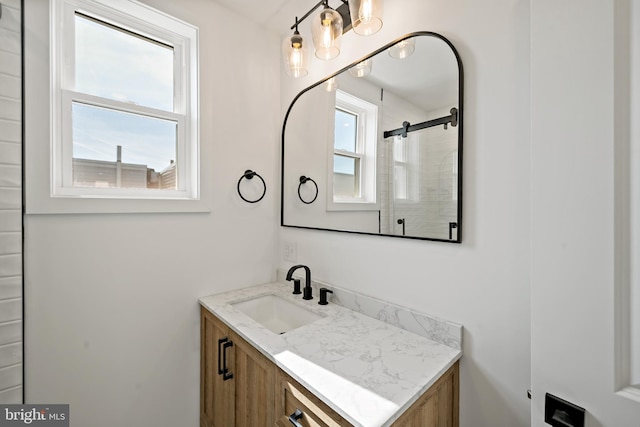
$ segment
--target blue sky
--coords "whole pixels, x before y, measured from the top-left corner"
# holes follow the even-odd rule
[[[73,104],[73,156],[77,158],[110,161],[116,161],[117,145],[122,146],[122,161],[126,163],[143,164],[159,172],[170,164],[171,160],[176,160],[175,136],[176,132],[176,123],[174,122],[109,110],[77,103]]]
[[[334,129],[334,143],[335,148],[354,152],[355,148],[357,125],[357,116],[353,114],[336,109]],[[334,172],[354,175],[354,159],[338,156],[334,156]]]
[[[76,54],[75,87],[77,91],[123,102],[173,112],[173,49],[107,26],[76,15]],[[109,161],[116,161],[117,145],[122,146],[122,161],[126,163],[144,164],[158,171],[168,166],[171,160],[176,160],[176,122],[73,103],[73,157]]]

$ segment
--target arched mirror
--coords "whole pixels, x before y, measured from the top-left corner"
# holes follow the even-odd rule
[[[282,196],[281,225],[285,226],[460,243],[461,239],[462,199],[463,71],[460,59],[453,45],[445,38],[435,33],[422,32],[410,34],[380,49],[331,77],[304,90],[292,101],[284,121],[282,139]]]

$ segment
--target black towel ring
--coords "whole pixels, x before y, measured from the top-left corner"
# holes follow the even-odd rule
[[[238,193],[242,200],[248,203],[256,203],[262,200],[266,193],[267,188],[266,184],[264,180],[258,173],[251,170],[246,170],[239,180],[237,184],[237,189]],[[255,175],[261,180],[264,187],[264,190],[262,194],[259,199],[253,200],[249,200],[245,198],[242,194],[240,189],[240,185],[243,179],[251,180]]]
[[[301,201],[306,204],[311,204],[317,199],[318,195],[319,192],[317,183],[311,178],[310,177],[300,176],[298,190],[298,195]],[[315,186],[315,194],[314,198],[310,201],[306,201],[302,198],[301,193],[301,186],[309,181],[311,181]]]

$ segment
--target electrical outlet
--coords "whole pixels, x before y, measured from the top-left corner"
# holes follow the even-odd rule
[[[283,247],[283,256],[284,260],[292,262],[296,262],[297,260],[297,244],[294,242],[284,242]]]

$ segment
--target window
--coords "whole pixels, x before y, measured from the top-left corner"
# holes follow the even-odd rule
[[[362,155],[358,142],[358,115],[336,107],[335,114],[334,145],[333,170],[333,191],[334,199],[359,198],[361,193],[360,188],[361,165]]]
[[[195,199],[199,197],[198,172],[197,29],[140,3],[126,0],[93,1],[79,0],[55,0],[52,16],[54,58],[52,68],[54,79],[53,108],[52,196],[57,197],[124,198],[155,199]]]
[[[333,143],[331,148],[329,164],[331,171],[328,175],[330,177],[329,188],[333,189],[329,196],[328,205],[330,210],[371,209],[376,209],[376,186],[375,177],[378,109],[375,105],[337,89],[336,98]]]

